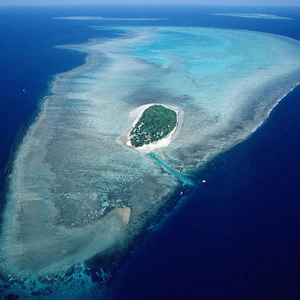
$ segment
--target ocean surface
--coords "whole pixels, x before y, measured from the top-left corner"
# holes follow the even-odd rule
[[[168,207],[168,216],[161,222],[153,227],[145,237],[140,239],[112,282],[105,298],[120,299],[161,299],[165,298],[186,299],[300,299],[299,276],[300,261],[299,257],[300,243],[299,234],[300,224],[299,213],[300,179],[299,142],[300,91],[297,87],[277,105],[262,126],[245,141],[212,160],[196,175],[198,182],[205,180],[205,184],[200,184],[187,196],[182,198],[173,210]],[[53,76],[84,64],[85,55],[79,52],[55,47],[59,45],[82,44],[93,38],[111,38],[117,35],[115,30],[109,30],[109,26],[160,26],[206,27],[250,30],[276,34],[300,40],[300,8],[167,7],[86,7],[32,8],[0,8],[0,106],[2,114],[0,121],[1,143],[0,152],[1,188],[1,212],[6,204],[6,186],[16,148],[40,109],[44,97],[50,93]],[[88,26],[99,25],[96,20],[53,20],[52,18],[66,16],[98,16],[110,18],[158,18],[154,20],[125,21],[106,20],[106,30],[94,30]],[[292,20],[269,19],[252,19],[212,15],[216,13],[240,13],[270,14],[292,18]],[[3,285],[1,292],[7,294],[8,287]]]

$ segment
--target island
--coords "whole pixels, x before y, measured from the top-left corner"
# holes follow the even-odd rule
[[[158,104],[153,104],[151,105],[147,105],[140,113],[137,119],[136,119],[128,133],[127,139],[127,145],[133,147],[138,149],[136,150],[143,150],[150,151],[156,148],[159,148],[167,146],[170,143],[171,139],[175,132],[178,124],[178,112],[164,105]]]

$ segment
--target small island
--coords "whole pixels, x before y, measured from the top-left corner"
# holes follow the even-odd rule
[[[173,131],[176,126],[177,122],[177,115],[175,111],[161,105],[153,105],[145,110],[140,118],[133,128],[130,133],[130,141],[133,147],[141,147],[146,144],[146,145],[154,142],[166,137],[169,133]]]
[[[132,126],[128,133],[127,138],[127,145],[140,150],[151,151],[157,148],[166,147],[171,141],[171,139],[175,132],[178,124],[178,116],[177,111],[169,108],[164,105],[158,104],[154,104],[150,105],[147,105],[135,121]]]

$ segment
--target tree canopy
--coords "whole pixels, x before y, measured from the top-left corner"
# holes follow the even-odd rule
[[[146,109],[130,133],[130,138],[131,144],[135,147],[140,147],[145,144],[149,144],[155,141],[157,141],[167,136],[175,127],[177,123],[177,115],[175,111],[167,108],[161,105],[153,105]]]

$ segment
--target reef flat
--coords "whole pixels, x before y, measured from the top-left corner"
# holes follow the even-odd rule
[[[246,18],[257,19],[276,20],[292,20],[292,18],[280,16],[269,14],[248,13],[217,13],[213,15],[222,16],[235,17]]]
[[[167,18],[111,18],[95,16],[67,16],[65,17],[55,17],[52,19],[59,20],[70,20],[75,21],[73,20],[80,21],[85,21],[89,20],[98,21],[152,21],[163,20],[167,20]]]
[[[123,249],[141,229],[153,211],[165,204],[167,200],[182,183],[175,173],[164,173],[158,161],[141,152],[131,151],[119,142],[119,138],[130,126],[131,121],[127,116],[138,107],[152,103],[157,98],[162,105],[178,107],[185,116],[175,140],[167,147],[158,150],[159,158],[165,165],[181,170],[181,175],[191,179],[195,170],[214,156],[248,137],[268,115],[270,111],[285,94],[300,81],[300,47],[298,41],[256,32],[205,28],[153,27],[122,27],[124,36],[112,39],[94,40],[86,44],[66,47],[87,53],[88,57],[85,65],[69,72],[58,75],[52,85],[51,95],[46,98],[40,113],[17,150],[10,180],[1,241],[1,265],[3,272],[18,277],[46,276],[64,271],[96,255]]]

